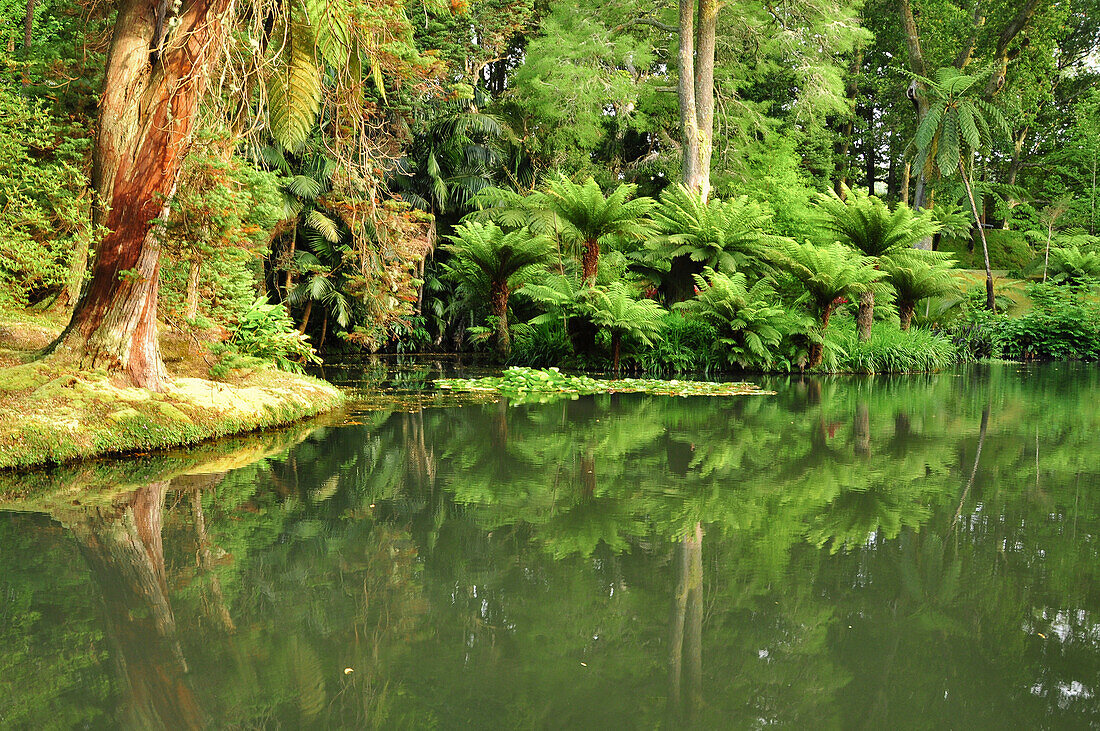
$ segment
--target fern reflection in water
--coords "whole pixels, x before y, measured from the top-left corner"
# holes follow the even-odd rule
[[[1100,523],[1095,440],[1100,379],[1092,369],[998,367],[930,377],[768,380],[778,395],[755,399],[668,398],[642,394],[604,394],[546,404],[501,402],[446,408],[351,413],[287,448],[276,443],[245,458],[154,457],[68,470],[24,482],[19,498],[3,498],[0,535],[0,717],[15,726],[49,723],[148,726],[178,724],[182,707],[196,723],[218,726],[740,726],[763,721],[790,726],[999,726],[1007,713],[1025,727],[1094,723],[1098,668],[1095,536]],[[72,482],[110,486],[74,506]],[[150,550],[121,551],[127,536]]]

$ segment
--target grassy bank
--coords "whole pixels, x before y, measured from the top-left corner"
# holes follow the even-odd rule
[[[130,453],[196,444],[213,438],[285,425],[331,410],[343,402],[345,396],[336,388],[320,379],[263,368],[235,372],[222,382],[199,377],[199,365],[187,368],[180,362],[169,366],[179,375],[164,394],[133,387],[103,371],[82,371],[55,359],[24,362],[56,332],[49,321],[31,321],[24,317],[8,317],[0,325],[0,469],[28,467],[104,455]]]

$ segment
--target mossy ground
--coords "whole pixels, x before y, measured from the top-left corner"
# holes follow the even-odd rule
[[[57,359],[29,360],[58,330],[48,324],[14,320],[9,316],[0,323],[0,432],[0,469],[58,463],[100,455],[138,452],[194,444],[211,438],[289,424],[335,408],[345,399],[338,389],[320,379],[267,369],[237,372],[223,383],[196,377],[178,377],[164,394],[128,386],[125,381],[101,371],[83,372]],[[201,373],[201,363],[185,367],[171,367],[174,373]]]

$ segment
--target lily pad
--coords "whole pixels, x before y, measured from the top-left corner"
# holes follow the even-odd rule
[[[508,369],[500,376],[469,379],[457,378],[436,380],[435,387],[448,391],[478,393],[496,393],[520,398],[541,397],[552,394],[564,394],[582,395],[602,393],[640,393],[671,396],[721,396],[774,395],[773,391],[765,391],[753,384],[742,382],[720,382],[628,378],[624,379],[599,379],[581,375],[566,375],[556,368],[544,369],[514,367]]]

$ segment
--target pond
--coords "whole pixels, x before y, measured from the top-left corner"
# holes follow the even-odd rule
[[[395,383],[403,391],[299,428],[170,454],[83,465],[5,480],[0,503],[0,727],[402,727],[752,728],[770,725],[806,727],[1057,727],[1098,724],[1100,685],[1100,378],[1094,368],[1004,366],[922,377],[757,380],[777,395],[730,398],[601,395],[538,403],[456,403],[418,397],[435,367],[404,368]],[[342,377],[375,385],[395,377],[375,369]]]

